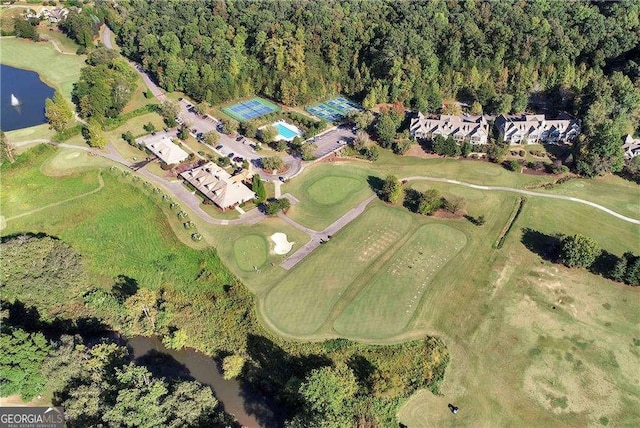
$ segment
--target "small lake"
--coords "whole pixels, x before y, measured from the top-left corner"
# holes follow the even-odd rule
[[[39,125],[47,122],[45,115],[45,99],[53,97],[54,89],[42,82],[37,73],[31,71],[0,64],[0,86],[1,90],[0,103],[0,130],[9,131]],[[12,105],[12,95],[16,97],[19,103],[17,106]]]

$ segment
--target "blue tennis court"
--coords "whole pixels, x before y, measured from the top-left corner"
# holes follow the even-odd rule
[[[248,100],[239,102],[233,105],[222,108],[222,111],[231,117],[241,122],[254,119],[261,116],[280,110],[280,108],[274,104],[266,100],[257,97]]]
[[[341,120],[351,112],[354,111],[361,111],[362,107],[358,104],[343,97],[336,97],[336,98],[314,105],[307,107],[306,110],[310,113],[328,122],[335,122]]]

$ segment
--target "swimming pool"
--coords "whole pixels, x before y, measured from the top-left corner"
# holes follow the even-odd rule
[[[293,140],[296,137],[301,135],[299,131],[295,130],[293,126],[280,122],[273,125],[276,129],[278,133],[284,140],[289,141]]]

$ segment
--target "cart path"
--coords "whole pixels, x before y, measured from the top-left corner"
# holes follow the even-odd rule
[[[400,179],[403,181],[420,181],[420,180],[441,182],[458,185],[478,190],[493,191],[501,191],[517,193],[537,197],[541,197],[575,202],[587,205],[595,208],[624,221],[635,224],[640,224],[640,220],[625,216],[603,206],[587,200],[569,196],[546,193],[536,192],[527,190],[508,187],[479,185],[463,182],[457,180],[424,176],[411,176]]]

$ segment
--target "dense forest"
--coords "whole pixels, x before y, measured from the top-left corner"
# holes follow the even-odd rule
[[[488,110],[521,111],[526,109],[530,94],[560,89],[579,95],[593,77],[619,70],[634,79],[639,75],[640,2],[636,1],[602,2],[569,2],[547,1],[514,2],[454,1],[272,1],[268,2],[236,1],[199,1],[189,2],[137,0],[118,4],[106,16],[107,23],[116,31],[124,54],[138,61],[168,90],[183,90],[198,101],[206,100],[213,104],[250,93],[260,93],[286,104],[303,104],[331,93],[341,92],[369,104],[398,101],[422,110],[439,110],[442,99],[457,98],[478,102]]]

